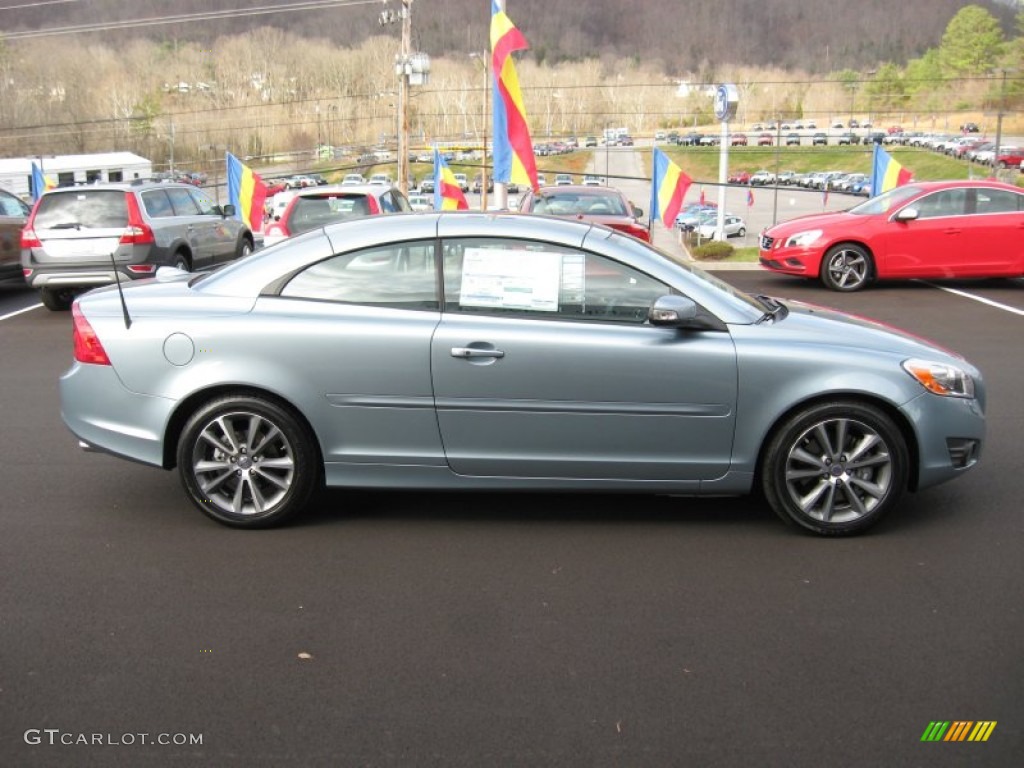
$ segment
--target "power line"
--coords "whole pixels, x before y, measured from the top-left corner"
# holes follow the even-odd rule
[[[331,7],[349,7],[373,4],[378,4],[381,0],[301,0],[300,2],[283,5],[260,6],[244,9],[226,9],[143,19],[133,19],[110,22],[101,22],[8,33],[4,37],[8,41],[93,32],[107,32],[142,27],[263,15],[285,12],[312,10]]]
[[[58,4],[64,4],[76,2],[80,2],[80,0],[39,0],[33,2],[16,5],[6,6],[0,6],[0,11],[9,10],[13,10]]]

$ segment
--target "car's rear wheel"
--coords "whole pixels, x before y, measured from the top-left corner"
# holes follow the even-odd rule
[[[69,310],[73,301],[74,297],[73,293],[69,290],[53,289],[45,288],[40,290],[40,297],[43,304],[46,308],[52,311],[65,311]]]
[[[253,242],[247,237],[241,237],[236,247],[236,258],[240,259],[251,255],[253,251]]]
[[[764,451],[761,468],[762,488],[771,506],[783,520],[822,535],[847,535],[859,533],[875,523],[898,502],[906,486],[908,474],[908,452],[905,438],[891,418],[878,408],[862,403],[837,401],[811,405],[788,418],[774,434]]]
[[[742,238],[746,236],[746,229],[742,227],[737,231],[737,236]]]
[[[304,507],[318,486],[320,475],[314,438],[305,424],[287,410],[268,400],[247,396],[226,396],[207,403],[190,418],[181,435],[177,449],[179,473],[188,496],[206,515],[223,524],[241,528],[265,528],[282,523]]]
[[[174,267],[182,271],[189,272],[190,268],[189,262],[186,256],[180,252],[175,255],[173,262]]]
[[[821,269],[821,279],[825,286],[836,291],[851,292],[865,287],[873,276],[873,263],[870,254],[861,246],[849,243],[834,246],[826,252]]]

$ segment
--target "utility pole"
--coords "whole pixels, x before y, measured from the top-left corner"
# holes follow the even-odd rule
[[[409,171],[408,152],[409,121],[408,117],[410,61],[411,47],[411,7],[413,0],[402,0],[402,24],[400,58],[401,71],[399,79],[399,98],[400,126],[398,140],[398,186],[403,192],[407,192],[409,188]]]
[[[395,71],[399,78],[397,118],[398,127],[397,134],[398,157],[397,162],[398,185],[404,191],[408,191],[409,183],[409,115],[410,85],[424,85],[428,82],[430,69],[429,57],[424,53],[411,53],[411,7],[414,0],[401,0],[401,11],[386,10],[381,12],[378,23],[382,26],[401,20],[401,36],[400,51],[395,57]]]

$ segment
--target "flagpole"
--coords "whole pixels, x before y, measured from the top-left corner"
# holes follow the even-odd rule
[[[508,191],[506,182],[500,182],[495,178],[494,187],[494,199],[495,207],[499,209],[506,209],[508,206]],[[491,0],[501,13],[506,11],[505,0]],[[489,41],[487,48],[489,55],[493,56],[493,50],[491,41]],[[494,116],[494,109],[496,105],[495,103],[492,107],[491,119],[493,124]],[[492,78],[496,78],[499,74],[492,68]],[[489,80],[488,87],[493,87],[493,83]],[[497,98],[497,93],[494,100],[496,103]],[[485,150],[485,164],[486,162],[486,148]],[[497,140],[496,134],[494,139]]]

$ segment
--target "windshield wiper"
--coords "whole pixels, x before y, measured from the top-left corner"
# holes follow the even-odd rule
[[[770,296],[762,294],[758,294],[753,297],[766,309],[766,313],[761,320],[771,317],[773,319],[778,315],[785,310],[785,306],[776,299]]]
[[[54,230],[65,229],[71,229],[82,230],[82,224],[78,222],[65,222],[63,223],[56,224],[49,228]]]

